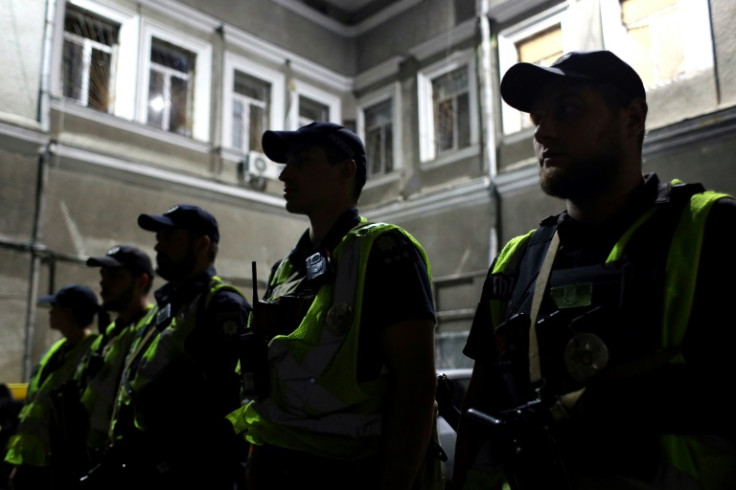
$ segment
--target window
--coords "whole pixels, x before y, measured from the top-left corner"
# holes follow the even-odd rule
[[[368,165],[368,176],[386,174],[394,171],[393,140],[393,126],[392,122],[393,112],[391,99],[367,107],[364,111],[364,136],[366,148]]]
[[[192,117],[193,77],[195,65],[195,55],[188,51],[161,40],[154,38],[151,47],[151,60],[148,99],[148,124],[165,130],[186,136],[192,136]]]
[[[269,111],[271,87],[269,83],[243,73],[236,70],[233,90],[232,113],[232,138],[233,146],[244,151],[262,151],[261,144],[261,137],[264,131],[270,127],[269,120]]]
[[[307,124],[314,121],[330,121],[329,106],[328,106],[310,98],[300,95],[299,98],[299,105],[298,109],[299,113],[298,121],[300,126]]]
[[[518,61],[539,64],[546,66],[550,65],[563,54],[562,47],[562,35],[561,26],[557,24],[517,43]]]
[[[442,162],[453,160],[450,155],[462,155],[464,149],[472,150],[472,146],[478,143],[478,127],[477,118],[471,112],[477,108],[476,84],[472,82],[474,73],[473,52],[467,51],[457,52],[439,62],[420,71],[418,75],[418,85],[420,148],[420,161],[425,162],[441,158]]]
[[[338,123],[343,123],[341,102],[339,94],[343,93],[344,87],[338,85],[329,91],[315,86],[302,79],[294,77],[288,77],[285,84],[287,94],[285,112],[285,129],[294,129],[315,121],[328,121]]]
[[[456,150],[469,146],[470,140],[469,122],[470,118],[469,108],[468,75],[467,67],[461,67],[432,80],[432,84],[436,154],[448,151]]]
[[[562,33],[561,26],[557,24],[516,43],[517,55],[518,62],[526,62],[549,66],[563,54],[562,47]],[[522,129],[533,125],[529,114],[517,111],[519,116],[519,128]]]
[[[565,43],[566,38],[564,26],[565,16],[568,12],[566,5],[562,4],[527,20],[520,24],[499,33],[499,65],[501,77],[513,65],[518,62],[526,62],[548,66],[565,53],[575,48]],[[529,114],[521,112],[503,103],[502,108],[502,115],[504,134],[510,134],[531,127],[532,123]],[[572,22],[576,19],[566,19]]]
[[[641,54],[632,63],[644,82],[645,87],[651,87],[661,85],[674,80],[683,75],[686,70],[683,41],[686,37],[682,35],[679,26],[679,12],[677,0],[621,0],[621,21],[631,41],[635,46],[634,52]]]
[[[65,97],[76,101],[80,104],[100,111],[111,112],[114,98],[114,88],[112,84],[115,56],[118,43],[119,25],[69,4],[65,13],[62,71],[62,92]]]
[[[677,24],[677,0],[621,0],[621,6],[622,22],[628,34],[639,49],[637,50],[648,55],[635,62],[635,68],[640,75],[646,87],[663,84],[675,79],[684,73],[684,57],[682,41]]]

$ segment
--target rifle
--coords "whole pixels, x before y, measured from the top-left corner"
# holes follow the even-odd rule
[[[249,324],[247,329],[240,337],[241,346],[240,364],[243,388],[243,396],[247,398],[261,398],[267,395],[269,388],[269,383],[267,357],[267,340],[261,320],[261,306],[258,298],[256,261],[252,261],[253,301]]]
[[[439,415],[441,415],[455,431],[457,431],[461,416],[461,411],[457,403],[455,390],[450,379],[444,373],[437,376],[437,386],[435,398],[438,406]]]
[[[552,488],[562,490],[573,488],[555,438],[550,429],[552,421],[549,411],[549,406],[539,398],[515,408],[503,411],[496,417],[470,407],[465,413],[466,419],[487,433],[495,456],[503,465],[511,490],[524,490],[546,488]]]

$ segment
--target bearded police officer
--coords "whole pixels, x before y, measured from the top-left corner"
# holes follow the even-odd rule
[[[547,67],[522,62],[509,68],[501,81],[501,94],[506,103],[530,115],[535,128],[533,142],[539,164],[541,190],[565,201],[565,212],[542,220],[536,230],[510,240],[491,266],[464,352],[475,362],[464,405],[465,413],[457,437],[454,482],[462,488],[501,488],[505,480],[514,488],[649,489],[735,489],[734,398],[728,390],[734,374],[732,356],[736,327],[730,305],[736,295],[736,261],[730,236],[736,217],[736,200],[723,194],[704,190],[701,185],[659,180],[655,174],[642,174],[642,145],[648,108],[642,80],[630,66],[609,51],[570,52]],[[504,467],[505,472],[486,471]]]

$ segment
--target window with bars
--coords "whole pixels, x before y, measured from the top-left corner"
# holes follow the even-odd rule
[[[298,105],[298,115],[299,113],[298,123],[300,127],[314,121],[329,121],[330,114],[329,113],[329,106],[304,96],[300,94]]]
[[[193,93],[193,85],[196,57],[193,53],[162,40],[153,37],[152,43],[148,99],[148,116],[147,121],[149,125],[171,132],[191,137],[193,123],[192,119]]]
[[[114,98],[113,87],[115,57],[120,25],[69,4],[65,12],[62,72],[62,92],[64,96],[83,105],[100,111],[111,112]]]
[[[364,111],[365,141],[368,165],[368,175],[382,175],[392,172],[394,168],[393,141],[393,127],[392,123],[393,113],[392,101],[390,99],[368,107]]]
[[[241,72],[236,71],[235,75],[232,111],[233,111],[232,136],[233,146],[244,151],[262,151],[261,144],[261,135],[270,126],[268,117],[269,111],[271,88],[271,84]]]
[[[460,149],[470,145],[470,124],[468,67],[462,66],[432,80],[432,92],[435,134],[435,148],[436,154]]]

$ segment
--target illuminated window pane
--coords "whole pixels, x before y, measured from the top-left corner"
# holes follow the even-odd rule
[[[435,141],[437,153],[458,149],[468,146],[470,142],[470,126],[468,104],[469,91],[467,67],[461,67],[436,78],[432,81],[435,128]]]
[[[186,136],[190,136],[193,124],[191,111],[193,92],[192,82],[194,78],[195,58],[194,54],[164,41],[155,38],[152,42],[149,91],[148,124],[159,128]]]
[[[237,148],[247,151],[262,151],[261,144],[262,133],[269,127],[268,110],[270,102],[271,84],[241,72],[236,72],[234,84],[233,127],[233,145]],[[242,146],[247,142],[247,147]]]
[[[369,168],[369,175],[377,175],[391,172],[393,167],[392,103],[390,99],[367,108],[364,110],[366,148]]]
[[[63,95],[83,105],[102,111],[110,111],[112,104],[112,74],[114,48],[118,43],[119,25],[68,4],[65,15],[62,69],[62,89]]]

